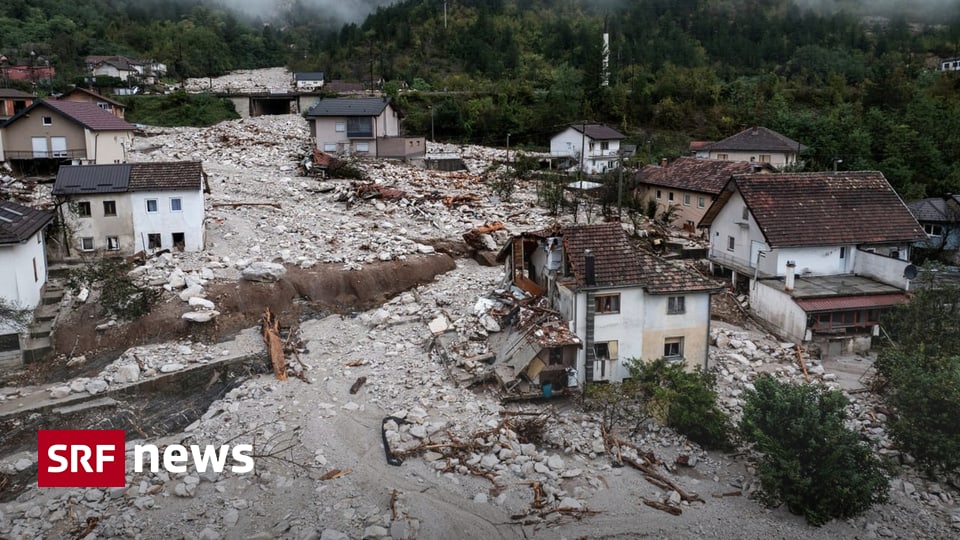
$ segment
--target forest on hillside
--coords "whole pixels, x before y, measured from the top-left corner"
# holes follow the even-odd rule
[[[773,0],[407,0],[377,9],[361,21],[342,24],[323,10],[323,1],[291,0],[271,18],[251,18],[216,3],[197,0],[5,0],[0,6],[0,52],[14,62],[40,54],[58,68],[57,85],[64,85],[82,73],[85,55],[116,54],[154,58],[170,66],[175,77],[216,75],[232,69],[285,65],[294,70],[323,70],[329,79],[380,81],[406,114],[404,125],[409,132],[429,135],[432,121],[438,139],[504,145],[509,132],[512,145],[541,146],[564,124],[584,120],[606,122],[626,132],[644,161],[684,154],[690,139],[717,140],[751,125],[764,125],[810,146],[804,161],[806,169],[880,169],[906,199],[960,191],[960,72],[939,72],[939,59],[960,56],[960,3],[934,0],[918,3],[891,2],[902,10],[873,14],[870,0],[809,1]],[[605,27],[610,38],[605,69],[602,38]],[[950,8],[938,14],[924,9],[935,5]]]

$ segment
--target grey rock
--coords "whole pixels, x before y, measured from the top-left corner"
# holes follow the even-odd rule
[[[547,459],[547,464],[549,468],[555,471],[562,469],[564,466],[564,460],[558,455],[554,454]]]
[[[215,309],[215,305],[212,301],[196,296],[192,296],[194,297],[190,297],[188,302],[190,306],[195,307],[199,307],[205,309],[211,310]]]
[[[95,395],[102,392],[106,390],[108,386],[105,380],[99,379],[95,379],[88,382],[85,386],[85,390],[92,395]]]
[[[168,363],[161,366],[160,371],[162,373],[169,373],[177,371],[184,369],[185,365],[178,363]]]
[[[488,469],[492,469],[499,464],[499,459],[493,454],[485,454],[481,459],[480,463],[481,467]]]
[[[205,528],[199,533],[198,538],[201,540],[219,540],[221,537],[219,533],[218,533],[209,527]]]
[[[218,316],[221,312],[214,310],[208,311],[193,311],[185,313],[180,317],[183,319],[192,322],[202,323],[211,321]]]
[[[274,282],[278,281],[285,275],[286,271],[285,267],[279,264],[267,262],[258,262],[252,263],[243,269],[241,274],[243,279],[250,281],[269,282]]]
[[[488,498],[486,494],[482,493],[477,493],[473,499],[473,502],[481,504],[486,504],[488,500]]]
[[[114,382],[122,384],[136,382],[140,377],[140,367],[135,363],[130,363],[119,367],[114,377]]]
[[[381,526],[375,525],[370,525],[364,529],[362,537],[363,539],[374,538],[379,538],[386,537],[389,533],[387,529]]]
[[[20,458],[22,459],[17,460],[14,466],[17,472],[21,472],[26,470],[33,466],[33,462],[31,460],[24,458]]]
[[[582,509],[582,505],[577,499],[570,497],[565,497],[560,500],[559,507],[561,508]]]
[[[331,529],[324,529],[321,533],[320,540],[350,540],[349,536],[346,534],[337,530]]]
[[[50,389],[50,399],[61,399],[68,396],[71,392],[70,386],[58,386]]]

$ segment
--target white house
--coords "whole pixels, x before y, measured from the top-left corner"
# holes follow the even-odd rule
[[[940,61],[940,67],[941,71],[960,71],[960,58],[950,58]]]
[[[0,281],[0,298],[11,307],[33,309],[40,303],[42,288],[46,282],[47,268],[45,253],[44,229],[55,216],[52,212],[38,210],[7,201],[0,201],[0,267],[4,276]],[[0,320],[0,355],[20,349],[20,329],[6,321]]]
[[[796,163],[800,155],[807,147],[802,144],[774,131],[764,127],[752,127],[720,141],[706,144],[699,144],[696,148],[690,147],[697,157],[705,157],[709,159],[732,161],[743,161],[757,163],[766,163],[778,168]]]
[[[880,172],[751,174],[733,176],[700,222],[700,227],[709,227],[709,257],[712,264],[730,272],[734,283],[749,282],[751,308],[786,340],[809,341],[821,333],[830,352],[869,348],[869,335],[877,331],[879,311],[905,301],[911,272],[908,268],[910,244],[926,237],[919,224]]]
[[[582,123],[571,125],[559,134],[552,136],[550,144],[550,154],[556,156],[566,156],[574,158],[579,161],[581,170],[589,174],[598,174],[619,166],[620,160],[620,145],[625,136],[613,128],[600,124],[590,124]]]
[[[324,85],[324,72],[296,72],[294,75],[295,88],[298,90],[311,91],[317,91],[322,89]]]
[[[400,125],[401,115],[386,97],[379,98],[332,98],[322,99],[309,109],[305,115],[310,125],[311,136],[315,141],[318,149],[330,154],[363,157],[387,157],[400,158],[422,155],[426,153],[426,140],[421,137],[400,137]]]
[[[628,376],[627,361],[632,358],[650,360],[662,357],[683,362],[689,367],[707,366],[709,341],[710,295],[720,290],[719,284],[644,251],[633,248],[619,223],[569,226],[525,233],[514,238],[500,253],[512,282],[520,288],[544,293],[583,345],[570,360],[577,371],[581,382],[619,381]]]
[[[144,250],[171,249],[185,251],[198,251],[204,248],[204,195],[205,175],[199,162],[148,162],[108,165],[64,166],[60,168],[52,193],[66,204],[60,205],[61,218],[70,232],[69,252],[61,255],[72,256],[77,254],[128,255]]]

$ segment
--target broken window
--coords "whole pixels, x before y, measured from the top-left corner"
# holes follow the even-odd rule
[[[672,296],[668,298],[668,305],[667,314],[681,314],[685,313],[685,296]]]
[[[185,247],[185,233],[181,232],[173,232],[172,235],[172,243],[173,247],[179,251],[183,251]]]
[[[107,249],[113,251],[119,250],[120,249],[118,237],[114,236],[108,236],[106,240],[107,240]]]
[[[103,210],[104,216],[117,216],[116,202],[114,201],[103,201]]]
[[[595,296],[595,312],[598,314],[614,314],[620,312],[620,294],[608,294],[606,295],[599,295]]]
[[[161,238],[161,234],[157,233],[151,233],[147,235],[148,241],[148,249],[157,249],[161,248],[162,241]]]
[[[683,337],[673,337],[671,338],[666,338],[664,342],[664,357],[668,359],[678,359],[683,357]]]
[[[557,347],[549,349],[549,366],[562,365],[563,363],[563,359],[562,348]]]
[[[616,360],[618,356],[618,341],[609,341],[607,342],[594,343],[595,358],[599,361]]]
[[[77,215],[80,217],[91,217],[91,203],[87,201],[82,201],[77,203]]]

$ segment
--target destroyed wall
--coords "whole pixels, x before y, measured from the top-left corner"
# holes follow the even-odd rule
[[[784,339],[794,342],[800,342],[804,340],[807,326],[807,319],[805,311],[794,302],[790,294],[776,288],[765,285],[763,280],[754,280],[754,285],[751,289],[750,302],[750,307],[756,316],[766,321],[772,326],[778,330],[778,334]]]
[[[645,294],[644,299],[644,319],[641,359],[652,360],[665,356],[665,344],[669,339],[682,339],[680,351],[687,368],[706,367],[708,358],[710,307],[710,293],[670,295],[657,295]],[[672,315],[668,309],[669,299],[672,295],[684,298],[684,311]]]
[[[117,237],[119,244],[119,254],[129,255],[136,251],[131,198],[129,193],[90,193],[65,196],[66,203],[59,208],[69,234],[68,242],[71,256],[75,257],[83,254],[82,238],[91,238],[94,253],[102,253],[108,250],[107,237]],[[82,202],[89,203],[91,215],[87,217],[79,217],[77,213],[77,205]],[[104,202],[113,202],[116,211],[114,215],[104,215]],[[67,256],[66,251],[51,252],[51,258],[63,258]]]

